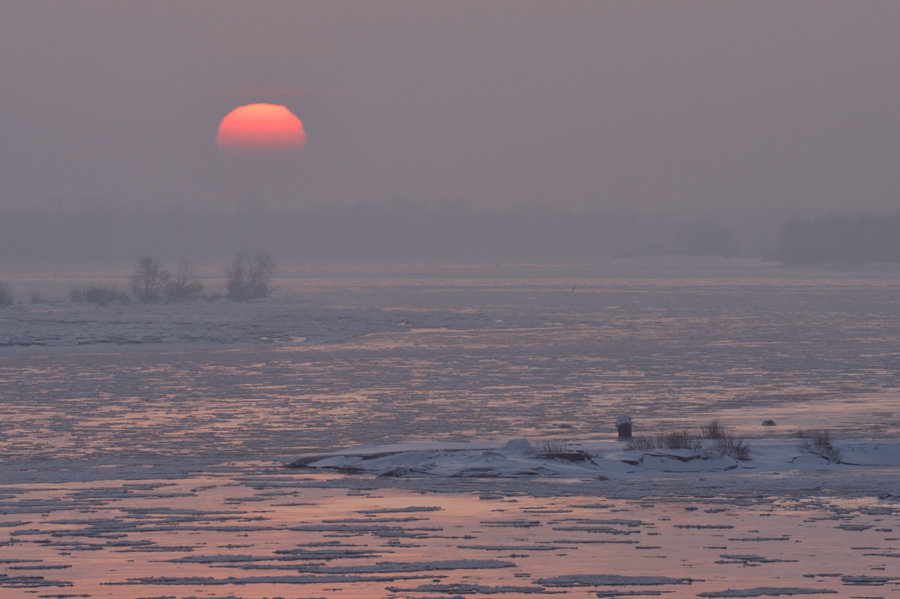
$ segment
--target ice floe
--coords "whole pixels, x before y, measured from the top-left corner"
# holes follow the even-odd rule
[[[676,578],[664,576],[636,576],[614,575],[564,575],[555,577],[538,579],[537,583],[549,587],[612,586],[653,586],[691,584],[694,580],[690,578]]]
[[[826,589],[820,589],[793,587],[758,587],[750,589],[732,589],[715,592],[705,592],[698,595],[699,597],[710,598],[727,598],[750,597],[775,596],[790,596],[820,594],[836,594],[837,591]]]

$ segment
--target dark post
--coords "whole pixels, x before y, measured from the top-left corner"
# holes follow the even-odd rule
[[[632,422],[630,417],[626,416],[620,416],[616,421],[616,427],[619,439],[630,439],[632,436]]]

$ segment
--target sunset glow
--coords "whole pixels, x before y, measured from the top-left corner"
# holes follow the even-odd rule
[[[306,135],[301,121],[284,106],[271,104],[260,103],[238,107],[225,116],[219,126],[216,141],[219,148],[226,149],[302,149],[306,143]]]

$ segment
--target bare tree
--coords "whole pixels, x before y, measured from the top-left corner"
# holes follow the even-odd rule
[[[270,255],[262,252],[258,252],[250,264],[248,284],[251,296],[256,297],[267,297],[271,291],[271,278],[274,273],[276,265],[275,259]]]
[[[171,277],[170,273],[162,268],[159,261],[147,256],[142,256],[139,261],[139,265],[131,279],[131,289],[136,298],[145,303],[156,303],[162,299],[165,288]]]
[[[195,267],[188,260],[184,259],[181,263],[180,267],[170,281],[165,287],[165,299],[168,301],[183,301],[194,299],[202,293],[203,289],[203,283],[198,279]]]
[[[253,256],[249,250],[243,250],[237,254],[226,270],[227,280],[227,295],[229,299],[236,301],[244,301],[256,298],[267,297],[271,292],[271,280],[275,267],[275,261],[272,256],[263,252],[258,252]]]

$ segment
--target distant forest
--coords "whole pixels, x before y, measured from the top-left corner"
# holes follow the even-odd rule
[[[479,211],[451,203],[430,207],[401,202],[338,208],[310,208],[287,211],[257,209],[231,212],[190,210],[124,211],[105,209],[77,211],[7,211],[0,214],[0,264],[38,264],[133,263],[139,256],[150,255],[166,261],[186,258],[199,263],[222,262],[240,248],[264,249],[282,262],[412,261],[503,262],[572,260],[643,255],[699,255],[734,256],[740,252],[732,232],[721,224],[669,217],[643,216],[624,210],[578,213],[568,213],[537,209]]]
[[[802,265],[829,263],[841,263],[860,264],[868,262],[900,262],[900,213],[893,215],[882,215],[868,214],[853,216],[831,216],[826,218],[806,220],[795,218],[787,222],[780,231],[775,257],[787,264]]]

